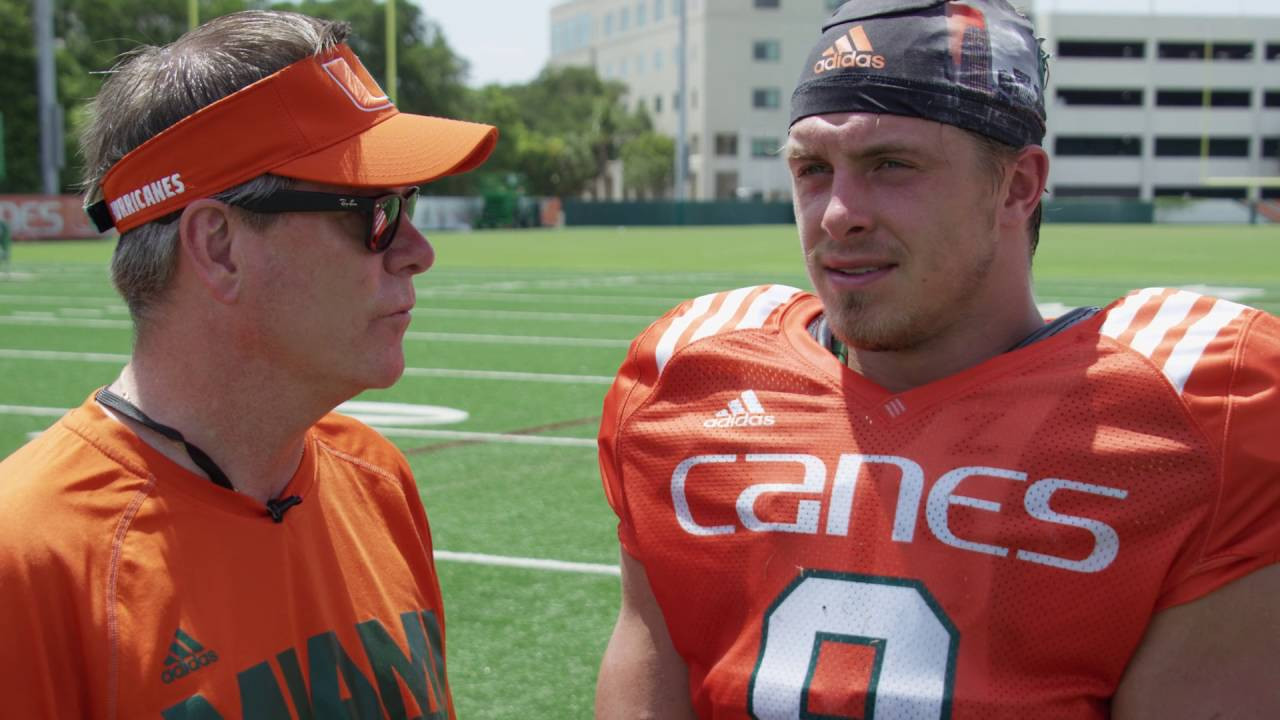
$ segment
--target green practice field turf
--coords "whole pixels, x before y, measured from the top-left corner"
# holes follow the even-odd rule
[[[631,338],[654,318],[685,298],[721,289],[773,281],[807,288],[795,230],[790,225],[710,228],[611,228],[431,234],[438,251],[437,266],[418,280],[419,301],[406,342],[408,372],[393,389],[367,393],[360,401],[437,406],[465,411],[466,419],[432,425],[430,412],[383,430],[409,456],[431,521],[447,612],[449,675],[462,719],[590,718],[597,664],[618,606],[616,526],[599,484],[593,441],[602,398]],[[0,269],[0,457],[8,454],[117,374],[131,348],[128,315],[106,279],[111,242],[16,244],[11,266]],[[1135,287],[1178,284],[1280,314],[1280,230],[1274,227],[1049,225],[1045,228],[1036,261],[1037,297],[1050,315],[1078,305],[1107,303]]]

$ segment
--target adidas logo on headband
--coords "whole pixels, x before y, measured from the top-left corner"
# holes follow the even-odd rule
[[[823,52],[821,58],[815,62],[813,69],[815,75],[831,70],[853,67],[875,69],[884,69],[886,65],[885,56],[874,53],[874,48],[863,27],[859,25],[851,29]]]

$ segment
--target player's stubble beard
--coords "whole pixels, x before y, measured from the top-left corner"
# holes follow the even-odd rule
[[[985,285],[996,255],[994,205],[989,205],[981,209],[987,220],[977,232],[988,240],[979,245],[980,251],[964,258],[964,266],[945,269],[949,274],[959,275],[950,289],[950,296],[936,300],[928,296],[930,288],[919,279],[912,280],[914,287],[907,289],[896,305],[889,305],[883,298],[857,291],[827,293],[833,297],[821,297],[829,325],[837,338],[851,348],[868,352],[906,352],[920,348],[967,314],[977,290]],[[838,246],[848,242],[828,240],[808,251],[806,260],[811,274],[823,267],[823,256],[841,254]],[[904,253],[894,247],[891,254],[895,262],[902,261]],[[949,238],[926,240],[926,242],[947,243]],[[894,272],[903,272],[901,265]]]

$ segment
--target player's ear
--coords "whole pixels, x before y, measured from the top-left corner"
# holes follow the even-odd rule
[[[1019,150],[1006,174],[999,210],[1001,222],[1010,227],[1025,227],[1032,214],[1040,204],[1046,186],[1049,166],[1048,154],[1041,146],[1029,145]]]
[[[179,221],[179,241],[182,258],[213,299],[224,304],[233,303],[239,295],[242,278],[236,245],[237,234],[243,234],[244,228],[233,215],[234,210],[226,204],[212,199],[205,198],[194,201],[183,210]]]

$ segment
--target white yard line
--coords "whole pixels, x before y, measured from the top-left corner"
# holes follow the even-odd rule
[[[0,359],[37,360],[70,362],[115,363],[122,364],[128,362],[130,356],[125,354],[32,350],[0,348]]]
[[[607,385],[612,383],[614,378],[610,376],[558,374],[503,371],[469,370],[437,368],[410,368],[405,369],[404,374],[408,376],[423,377],[440,377],[458,379],[465,379],[578,384],[590,384]]]
[[[0,294],[0,304],[32,304],[55,305],[81,305],[88,304],[96,307],[111,308],[125,308],[119,296],[69,296],[10,294]]]
[[[42,325],[62,327],[128,329],[132,327],[132,322],[127,320],[80,318],[39,317],[28,314],[15,314],[8,316],[0,316],[0,324],[11,325]]]
[[[418,299],[419,305],[430,302],[431,298],[452,299],[464,299],[533,302],[545,301],[569,304],[607,305],[628,305],[651,304],[657,306],[673,306],[688,298],[670,296],[666,297],[646,296],[535,293],[480,291],[446,288],[447,289],[418,290]]]
[[[57,408],[34,406],[4,405],[0,405],[0,415],[18,415],[44,417],[60,417],[69,410],[66,408]]]
[[[531,445],[567,447],[596,448],[596,440],[592,438],[584,438],[557,436],[546,436],[450,430],[418,429],[398,427],[387,427],[374,425],[381,434],[390,437],[405,437]],[[61,408],[0,404],[0,415],[10,415],[44,417],[62,417],[70,408]]]
[[[512,335],[408,331],[405,335],[406,340],[461,343],[531,345],[562,346],[569,347],[624,348],[630,346],[630,341],[619,339]]]
[[[656,318],[653,314],[636,315],[628,314],[578,313],[531,311],[463,309],[424,307],[418,306],[412,312],[417,315],[452,317],[480,317],[496,319],[595,322],[626,322],[630,323],[651,322]]]
[[[435,559],[449,561],[483,565],[566,572],[620,576],[620,568],[614,565],[574,562],[534,558],[502,556],[442,550],[434,550]]]
[[[405,336],[405,340],[454,343],[497,344],[608,348],[627,348],[630,344],[630,339],[592,338],[518,335],[408,331]],[[132,329],[132,321],[84,317],[58,317],[51,314],[26,311],[0,317],[0,325],[44,326],[115,329]],[[93,313],[93,310],[76,311],[65,307],[58,312],[70,314]]]
[[[606,385],[613,382],[612,376],[473,370],[446,368],[423,368],[407,367],[404,375],[419,377],[436,377],[458,379],[536,382],[564,384],[589,384]],[[79,362],[123,364],[129,360],[129,356],[124,354],[34,350],[0,348],[0,359],[35,360],[62,362]]]
[[[527,445],[594,448],[598,445],[594,438],[585,438],[497,433],[391,427],[375,427],[380,433],[389,437],[404,437],[501,443]]]

